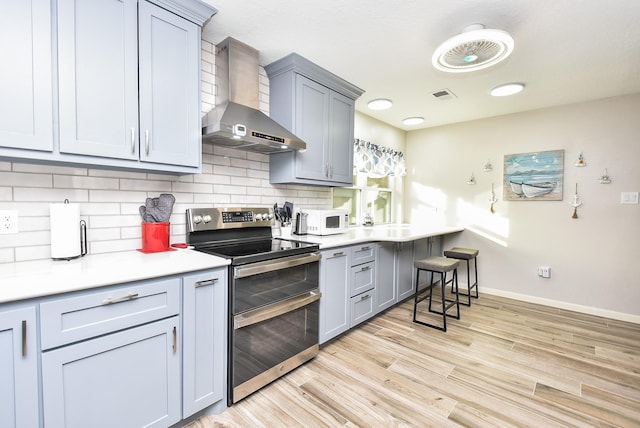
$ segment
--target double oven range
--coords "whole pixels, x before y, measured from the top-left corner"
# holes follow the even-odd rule
[[[318,317],[320,293],[318,288],[320,254],[318,245],[272,237],[271,227],[274,223],[273,210],[269,208],[203,208],[187,210],[187,241],[195,250],[230,259],[228,293],[228,387],[227,402],[231,405],[314,357],[319,351]]]

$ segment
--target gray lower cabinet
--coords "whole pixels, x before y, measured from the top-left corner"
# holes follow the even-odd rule
[[[376,273],[376,313],[380,312],[396,304],[398,300],[398,290],[396,286],[396,277],[397,271],[395,265],[395,253],[396,243],[390,242],[382,242],[377,244],[376,255],[376,262],[377,266]]]
[[[370,243],[371,244],[357,245],[350,247],[350,280],[349,284],[350,294],[350,327],[354,327],[360,323],[375,315],[376,299],[376,262],[375,258],[376,252],[376,244]]]
[[[166,427],[181,420],[181,349],[180,302],[181,278],[172,278],[145,281],[79,292],[47,299],[40,303],[43,418],[47,427]]]
[[[186,418],[207,407],[212,406],[211,413],[219,413],[226,408],[227,352],[227,268],[223,268],[187,275],[183,279],[182,325],[183,349],[183,418]]]
[[[0,311],[0,375],[0,426],[10,428],[35,428],[39,426],[38,362],[39,351],[36,346],[37,329],[35,305],[23,306],[10,305]]]
[[[398,242],[396,245],[396,265],[397,277],[396,275],[398,298],[399,303],[412,295],[414,291],[414,287],[413,285],[415,280],[414,276],[415,274],[413,265],[414,259],[414,253],[413,255],[414,246],[414,242]]]
[[[319,311],[319,342],[323,343],[344,332],[350,328],[350,303],[349,284],[350,272],[349,249],[341,248],[322,251],[322,258],[320,262],[320,278],[319,278],[321,297]]]
[[[60,348],[44,352],[42,356],[44,421],[46,427],[83,428],[89,426],[98,428],[129,427],[167,427],[180,420],[180,355],[176,338],[179,327],[179,316],[169,318]]]

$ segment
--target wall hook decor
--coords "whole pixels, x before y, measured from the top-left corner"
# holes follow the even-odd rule
[[[603,184],[607,184],[611,183],[611,180],[608,174],[607,169],[606,167],[603,171],[602,175],[597,179],[599,183]]]
[[[570,204],[574,208],[572,216],[573,219],[578,219],[577,208],[582,205],[582,203],[579,197],[578,192],[578,183],[576,183],[576,186],[575,193]]]
[[[490,212],[493,213],[495,212],[494,208],[494,204],[498,201],[495,194],[494,189],[494,185],[492,182],[491,190],[490,199],[489,197],[490,207]]]
[[[581,152],[578,158],[574,164],[575,167],[584,167],[587,165],[586,161],[585,161],[582,153]]]
[[[468,185],[475,185],[476,183],[475,178],[473,172],[470,177],[466,183]]]

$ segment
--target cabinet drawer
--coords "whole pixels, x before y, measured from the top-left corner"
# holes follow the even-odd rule
[[[359,245],[351,247],[352,256],[351,259],[351,265],[354,266],[364,263],[371,262],[375,260],[375,244],[371,243],[369,244]]]
[[[43,350],[78,341],[178,314],[180,302],[180,277],[164,280],[145,282],[138,282],[123,286],[111,287],[89,292],[79,296],[64,298],[42,303],[40,307],[41,315],[41,342]]]
[[[352,267],[350,271],[350,296],[354,296],[374,288],[375,284],[375,261]]]
[[[371,317],[374,313],[374,298],[375,294],[374,289],[351,298],[350,305],[351,303],[351,309],[350,326],[351,328]]]

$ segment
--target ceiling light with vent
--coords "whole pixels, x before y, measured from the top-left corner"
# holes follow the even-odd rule
[[[507,32],[495,29],[487,29],[483,24],[475,24],[465,28],[463,32],[447,40],[437,48],[432,57],[433,66],[440,71],[458,73],[480,70],[494,65],[504,60],[512,53],[514,46],[514,40]]]
[[[374,110],[384,110],[389,109],[392,105],[392,101],[388,99],[375,99],[370,101],[367,105],[369,109]]]

